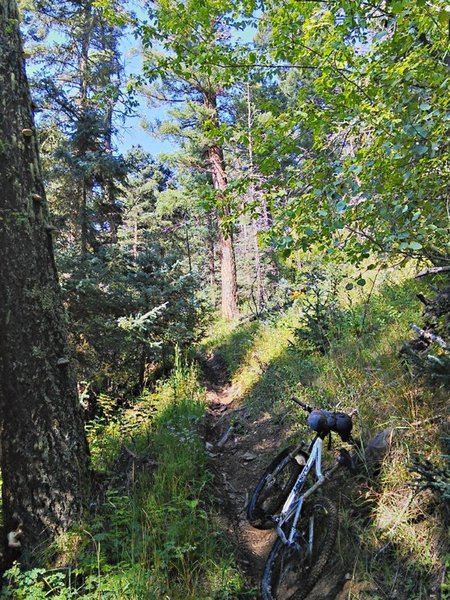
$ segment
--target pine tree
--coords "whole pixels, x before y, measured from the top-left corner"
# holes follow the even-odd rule
[[[228,176],[224,150],[222,107],[226,88],[232,86],[232,80],[226,81],[222,72],[208,63],[211,57],[228,56],[233,47],[228,43],[227,27],[225,23],[231,7],[227,5],[219,8],[216,3],[198,4],[192,1],[182,5],[165,0],[149,11],[151,24],[142,27],[145,62],[144,68],[147,79],[154,84],[149,93],[155,98],[174,103],[183,103],[192,120],[187,119],[180,111],[179,137],[189,139],[191,145],[195,141],[195,152],[202,161],[201,169],[208,172],[214,192],[215,215],[218,222],[220,260],[221,264],[221,299],[222,315],[229,320],[238,317],[237,296],[237,282],[233,227],[231,223],[231,208],[228,195]],[[162,50],[153,48],[154,43],[162,45]],[[176,129],[172,129],[171,134],[176,136]]]
[[[2,497],[3,522],[14,552],[21,554],[22,563],[27,564],[60,533],[68,528],[80,517],[87,491],[88,475],[88,452],[66,338],[65,321],[53,255],[52,230],[49,220],[39,156],[36,131],[31,112],[31,102],[23,63],[17,7],[15,0],[0,0],[0,183],[2,191],[0,203],[0,320],[0,394]]]
[[[119,48],[124,24],[109,24],[103,13],[92,0],[81,3],[69,0],[55,4],[47,1],[30,4],[25,12],[26,33],[33,66],[33,89],[38,105],[44,109],[39,115],[39,124],[42,129],[43,149],[50,147],[44,165],[49,164],[49,199],[54,210],[60,215],[62,228],[69,243],[76,242],[83,254],[98,247],[100,243],[117,241],[117,230],[121,217],[121,186],[126,175],[123,158],[114,151],[115,120],[118,108],[126,102],[121,91],[123,72]]]

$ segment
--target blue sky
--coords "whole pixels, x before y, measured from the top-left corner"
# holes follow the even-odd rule
[[[168,105],[157,107],[149,107],[145,99],[141,97],[134,116],[127,117],[124,124],[119,125],[119,130],[115,140],[118,152],[124,154],[134,146],[140,145],[145,150],[149,152],[156,158],[163,153],[169,153],[176,150],[177,146],[175,142],[158,138],[145,128],[144,123],[153,124],[157,119],[162,120],[167,118]],[[140,53],[139,42],[134,36],[131,30],[128,30],[123,39],[121,46],[126,78],[142,74],[142,57]],[[142,0],[127,0],[126,3],[134,12],[141,21],[145,20],[145,11],[142,7]],[[244,42],[251,42],[255,30],[249,27],[245,30],[236,34]],[[59,33],[52,32],[48,40],[59,39]],[[34,66],[32,62],[26,65],[31,74],[34,70]]]
[[[132,147],[139,145],[149,152],[156,158],[158,154],[173,151],[177,147],[171,142],[163,140],[157,138],[144,128],[143,123],[151,123],[158,119],[164,119],[166,116],[166,108],[162,106],[158,108],[150,108],[144,98],[139,98],[139,105],[136,109],[136,116],[128,117],[116,140],[117,145],[119,152],[124,153]],[[121,43],[126,76],[130,77],[141,74],[142,70],[142,58],[140,54],[139,41],[135,39],[131,32],[128,32]],[[134,7],[135,11],[141,20],[145,17],[142,9]]]
[[[144,98],[141,97],[136,116],[127,118],[124,129],[116,139],[119,152],[124,153],[133,146],[140,145],[155,157],[162,153],[168,153],[177,149],[176,142],[160,139],[153,135],[142,126],[142,122],[153,123],[156,119],[163,120],[167,118],[168,105],[164,105],[157,108],[149,107]],[[139,52],[139,41],[135,39],[131,32],[128,32],[122,43],[123,59],[125,63],[125,71],[128,77],[142,72],[142,58]],[[242,31],[234,32],[237,38],[246,43],[251,42],[255,34],[255,28],[248,27]],[[140,0],[129,0],[127,4],[135,13],[140,20],[145,21],[145,11],[142,7]]]
[[[170,152],[176,149],[174,143],[164,140],[158,139],[143,127],[143,121],[151,122],[156,119],[163,119],[166,113],[164,107],[156,109],[148,107],[144,99],[142,99],[138,108],[136,109],[137,115],[132,117],[128,117],[124,125],[116,139],[117,148],[120,153],[125,153],[133,146],[139,145],[156,157],[161,153],[165,153]]]

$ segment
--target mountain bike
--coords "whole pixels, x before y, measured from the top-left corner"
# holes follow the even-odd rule
[[[262,579],[262,600],[301,600],[312,590],[331,554],[338,530],[338,512],[336,507],[328,498],[311,495],[331,477],[340,466],[346,466],[351,472],[355,471],[353,460],[347,449],[341,448],[335,466],[322,473],[322,453],[324,438],[336,432],[344,442],[351,442],[352,414],[312,408],[295,397],[290,398],[308,413],[307,423],[316,434],[308,449],[303,442],[287,448],[273,460],[259,481],[250,499],[247,509],[247,517],[251,525],[259,529],[276,528],[277,538],[267,558]]]

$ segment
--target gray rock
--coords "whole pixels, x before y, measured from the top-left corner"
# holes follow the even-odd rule
[[[380,432],[370,439],[368,443],[366,444],[364,453],[367,466],[370,470],[374,470],[380,467],[384,459],[390,450],[395,433],[395,429],[391,428],[388,428]]]

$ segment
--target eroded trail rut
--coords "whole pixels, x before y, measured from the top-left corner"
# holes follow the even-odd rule
[[[238,391],[227,382],[226,367],[218,355],[208,359],[205,368],[208,408],[206,434],[206,445],[214,478],[217,502],[224,524],[238,547],[238,558],[241,567],[248,577],[250,585],[258,590],[266,557],[275,539],[275,533],[271,531],[260,531],[251,527],[246,520],[246,507],[251,493],[267,464],[267,450],[281,448],[283,430],[268,415],[256,419],[251,412],[237,403]],[[344,575],[343,566],[337,554],[331,561],[324,574],[314,590],[309,594],[307,600],[340,600],[347,597],[347,593],[343,594]]]
[[[259,531],[251,527],[246,520],[246,511],[249,495],[259,479],[263,467],[257,451],[273,444],[273,432],[268,419],[255,421],[247,410],[235,405],[235,391],[227,382],[224,368],[217,359],[210,359],[208,373],[210,379],[207,386],[208,411],[206,443],[211,465],[215,478],[216,494],[221,514],[231,535],[237,543],[241,565],[255,587],[258,588],[266,556],[274,540],[274,531]]]

